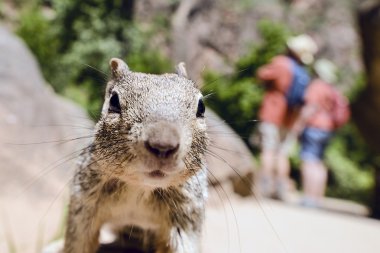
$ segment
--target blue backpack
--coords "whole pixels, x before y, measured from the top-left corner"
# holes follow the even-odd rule
[[[291,59],[293,76],[293,79],[289,89],[286,95],[287,101],[288,106],[293,107],[299,106],[303,104],[304,102],[304,98],[306,89],[310,82],[310,78],[309,75],[304,67],[297,63],[295,60]]]

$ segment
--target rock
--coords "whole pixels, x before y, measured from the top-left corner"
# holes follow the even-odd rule
[[[76,158],[88,139],[92,125],[82,109],[70,102],[56,95],[45,82],[34,58],[24,44],[4,28],[0,27],[0,99],[0,201],[1,205],[0,228],[0,252],[7,252],[7,247],[14,243],[16,252],[31,252],[60,232],[61,224],[64,214],[65,194]]]
[[[260,43],[261,38],[256,25],[262,20],[269,20],[283,24],[296,34],[307,33],[315,38],[320,49],[317,57],[325,57],[336,63],[342,73],[339,84],[346,90],[351,88],[357,75],[362,69],[358,49],[360,42],[356,30],[356,18],[352,10],[352,1],[309,0],[291,1],[278,0],[266,1],[193,0],[185,1],[141,0],[136,3],[135,17],[138,22],[150,25],[158,17],[167,17],[171,24],[169,31],[170,37],[166,40],[162,40],[158,47],[175,62],[185,61],[189,67],[189,76],[195,80],[201,80],[202,73],[206,69],[226,74],[233,72],[233,64],[250,49],[252,44]]]
[[[254,160],[253,156],[245,144],[241,139],[225,122],[209,109],[208,109],[205,116],[207,120],[208,132],[211,143],[210,143],[206,157],[209,171],[209,179],[212,185],[224,184],[227,181],[231,182],[235,192],[243,196],[251,195],[253,193],[253,189],[252,185],[255,168]]]

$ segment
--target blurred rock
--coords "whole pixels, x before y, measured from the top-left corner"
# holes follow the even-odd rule
[[[242,196],[247,196],[253,194],[253,178],[256,166],[255,165],[253,156],[245,144],[237,134],[220,118],[214,113],[208,109],[205,116],[207,120],[208,132],[211,142],[209,146],[206,158],[209,171],[209,180],[212,185],[219,185],[228,182],[232,184],[234,192],[235,192]]]
[[[360,42],[355,29],[356,25],[355,15],[352,11],[353,1],[307,0],[288,1],[282,0],[261,1],[199,0],[180,1],[142,0],[136,3],[135,19],[139,22],[148,25],[160,17],[168,17],[170,24],[169,31],[170,39],[160,41],[157,46],[176,62],[185,61],[189,67],[189,76],[195,80],[201,80],[202,71],[209,69],[224,73],[232,72],[233,63],[240,57],[246,54],[251,45],[259,43],[261,39],[256,25],[262,20],[270,20],[288,26],[293,33],[308,33],[315,38],[320,49],[318,56],[328,58],[337,64],[342,73],[339,84],[343,90],[349,90],[352,86],[357,75],[362,69],[358,47]],[[156,37],[160,36],[158,31]]]
[[[0,171],[0,201],[1,205],[0,228],[0,252],[7,252],[7,244],[9,248],[14,242],[17,252],[33,252],[38,246],[51,239],[55,232],[59,233],[64,210],[64,199],[71,172],[76,159],[88,138],[92,125],[83,110],[55,94],[45,82],[34,58],[24,44],[4,28],[0,27]],[[45,234],[49,231],[49,237]]]

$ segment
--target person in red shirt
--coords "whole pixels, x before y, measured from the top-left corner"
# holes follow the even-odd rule
[[[314,69],[318,77],[311,82],[307,89],[305,97],[305,104],[298,119],[293,126],[293,132],[301,133],[301,151],[300,155],[302,162],[301,168],[302,176],[302,184],[304,195],[301,205],[311,207],[316,207],[320,205],[320,202],[324,195],[327,182],[327,170],[323,162],[324,152],[335,128],[335,124],[332,112],[334,111],[335,102],[334,89],[330,84],[336,82],[336,68],[332,63],[326,60],[319,60],[314,64]]]
[[[257,76],[264,84],[266,89],[259,113],[260,124],[258,129],[261,136],[261,144],[262,148],[260,157],[261,163],[261,169],[259,185],[259,189],[262,195],[267,197],[284,198],[288,189],[290,168],[288,158],[290,149],[295,141],[296,137],[287,134],[289,129],[297,114],[297,110],[288,106],[287,94],[292,84],[294,76],[294,64],[301,66],[312,63],[313,57],[317,50],[315,42],[308,35],[301,35],[290,38],[287,42],[287,47],[288,51],[286,55],[280,55],[273,58],[270,63],[261,67],[258,71]]]

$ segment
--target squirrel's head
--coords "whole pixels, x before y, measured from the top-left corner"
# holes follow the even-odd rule
[[[134,72],[130,71],[126,63],[119,59],[112,58],[110,62],[112,77],[107,86],[101,118],[97,124],[94,150],[99,158],[100,166],[109,177],[116,177],[129,183],[156,188],[164,188],[182,183],[202,168],[203,158],[208,140],[206,132],[206,126],[204,116],[205,107],[202,100],[202,95],[193,82],[187,78],[186,70],[183,63],[179,64],[177,68],[177,74],[170,74],[156,75]]]

